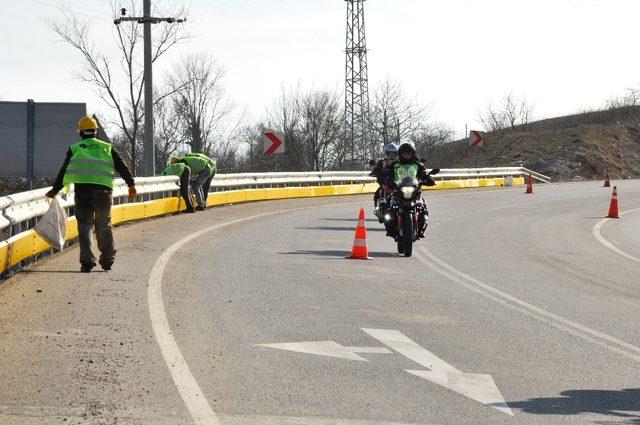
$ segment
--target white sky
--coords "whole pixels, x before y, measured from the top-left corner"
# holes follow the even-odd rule
[[[602,106],[606,99],[640,83],[640,60],[637,32],[640,0],[369,0],[365,2],[371,88],[388,76],[400,81],[408,94],[417,95],[423,103],[433,103],[433,119],[449,123],[462,135],[465,123],[477,127],[477,112],[490,101],[499,99],[507,90],[525,96],[536,105],[535,117],[546,117],[570,113],[582,108]],[[190,7],[189,28],[197,37],[172,51],[153,70],[158,78],[176,58],[190,51],[209,50],[226,66],[228,91],[233,100],[258,119],[284,86],[343,89],[346,3],[342,0],[184,0]],[[91,112],[107,110],[86,85],[72,77],[80,63],[75,51],[55,38],[42,20],[57,14],[55,6],[63,4],[75,11],[94,17],[92,31],[102,49],[112,50],[112,18],[108,0],[0,0],[0,15],[4,18],[0,30],[0,96],[3,100],[70,101],[86,102]],[[164,2],[155,0],[161,9]]]

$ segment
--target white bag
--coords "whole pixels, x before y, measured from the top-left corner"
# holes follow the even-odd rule
[[[57,198],[53,198],[48,210],[40,219],[34,229],[36,233],[50,244],[56,250],[61,251],[64,247],[67,231],[67,214],[60,204]]]

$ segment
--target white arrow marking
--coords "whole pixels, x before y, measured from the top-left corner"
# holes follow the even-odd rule
[[[369,361],[356,353],[365,354],[391,354],[392,352],[386,348],[382,347],[345,347],[333,341],[313,341],[311,342],[277,343],[275,344],[257,344],[257,346],[304,353],[344,359],[360,361]]]
[[[362,329],[366,333],[415,362],[429,369],[430,371],[406,370],[411,374],[442,386],[504,413],[513,416],[514,415],[490,375],[464,373],[425,349],[398,331],[394,330],[370,329]]]

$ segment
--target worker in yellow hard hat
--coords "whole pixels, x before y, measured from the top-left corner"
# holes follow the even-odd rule
[[[116,253],[113,240],[111,218],[112,195],[115,173],[119,173],[129,187],[129,197],[134,200],[137,195],[133,175],[119,153],[108,143],[97,139],[98,123],[92,116],[85,116],[78,122],[77,131],[82,139],[71,146],[51,190],[45,196],[52,198],[65,186],[75,184],[75,215],[78,225],[81,271],[88,273],[96,266],[96,259],[91,248],[91,231],[94,227],[100,255],[99,262],[103,270],[110,270],[114,262]]]

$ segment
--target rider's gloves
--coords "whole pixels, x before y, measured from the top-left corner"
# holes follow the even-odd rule
[[[435,186],[436,184],[436,182],[429,176],[426,177],[425,182],[426,186]]]

